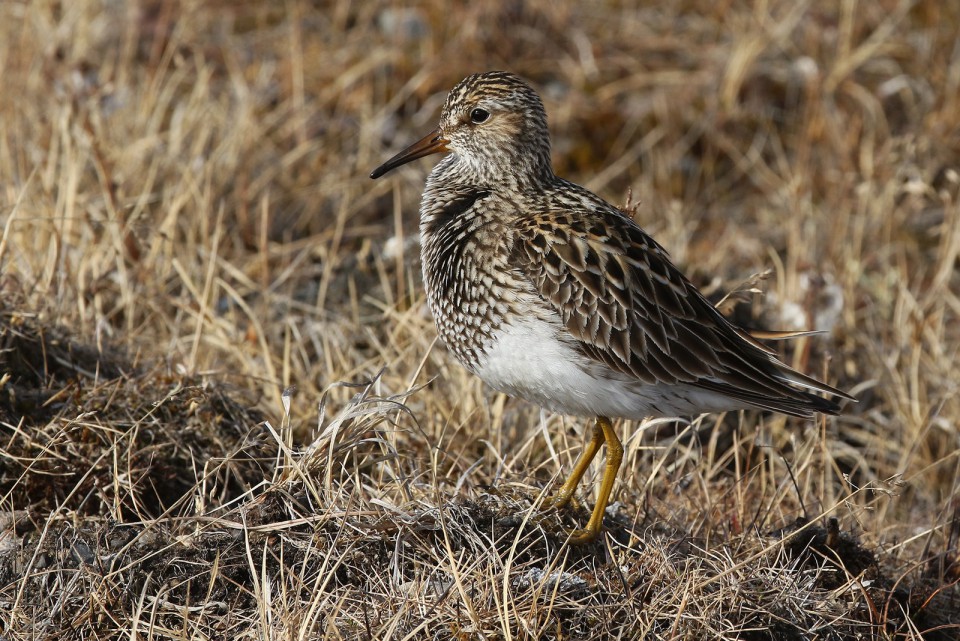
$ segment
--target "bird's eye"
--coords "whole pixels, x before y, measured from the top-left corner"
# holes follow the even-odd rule
[[[480,108],[476,108],[471,111],[470,116],[471,121],[478,124],[483,122],[487,120],[490,116],[489,112]]]

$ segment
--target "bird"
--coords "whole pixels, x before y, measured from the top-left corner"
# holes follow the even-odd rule
[[[840,414],[840,400],[856,401],[853,396],[791,368],[748,331],[725,318],[672,262],[667,251],[623,211],[587,189],[554,174],[545,106],[536,91],[519,76],[502,70],[469,75],[453,87],[443,104],[438,127],[376,168],[370,175],[374,180],[411,161],[433,154],[446,153],[428,175],[419,210],[422,272],[426,298],[440,337],[456,360],[494,389],[564,415],[593,419],[591,435],[568,477],[545,505],[556,509],[568,505],[592,460],[605,444],[606,462],[595,506],[585,527],[571,531],[567,540],[578,545],[596,540],[623,457],[623,448],[611,419],[637,420],[749,409],[767,410],[801,418]]]

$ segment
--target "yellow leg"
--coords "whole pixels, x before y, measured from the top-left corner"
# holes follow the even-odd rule
[[[544,507],[553,508],[561,508],[566,506],[570,501],[578,485],[592,461],[598,452],[605,439],[604,434],[598,419],[594,426],[591,439],[578,458],[571,473],[554,496],[544,501]]]
[[[586,528],[571,532],[569,541],[574,544],[582,544],[591,542],[597,538],[602,526],[602,522],[623,456],[623,447],[609,419],[605,417],[597,417],[591,440],[587,445],[577,462],[572,473],[561,487],[556,496],[548,502],[551,507],[561,507],[568,502],[593,458],[595,457],[602,443],[606,444],[607,448],[605,469],[601,484],[599,496]]]

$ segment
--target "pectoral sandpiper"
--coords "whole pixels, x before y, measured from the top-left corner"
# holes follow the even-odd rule
[[[374,179],[401,165],[434,153],[449,152],[430,173],[420,206],[422,266],[428,302],[440,336],[462,365],[493,388],[563,414],[596,417],[591,439],[550,504],[558,508],[568,503],[590,463],[604,443],[607,447],[606,465],[596,506],[586,527],[571,534],[572,542],[587,542],[596,539],[624,451],[608,417],[635,419],[757,408],[800,417],[839,413],[839,404],[814,392],[852,401],[852,396],[790,368],[746,331],[724,318],[670,261],[666,251],[625,214],[590,191],[556,176],[551,165],[549,135],[544,107],[537,93],[515,74],[490,72],[469,76],[454,87],[444,103],[438,128],[370,173]]]

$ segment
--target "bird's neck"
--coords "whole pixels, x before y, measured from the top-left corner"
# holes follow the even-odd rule
[[[445,185],[450,187],[467,186],[488,189],[495,191],[512,191],[517,192],[538,191],[553,184],[558,180],[553,171],[548,153],[543,155],[527,154],[512,156],[505,156],[494,161],[451,153],[437,164],[428,178],[427,187],[441,188]]]

